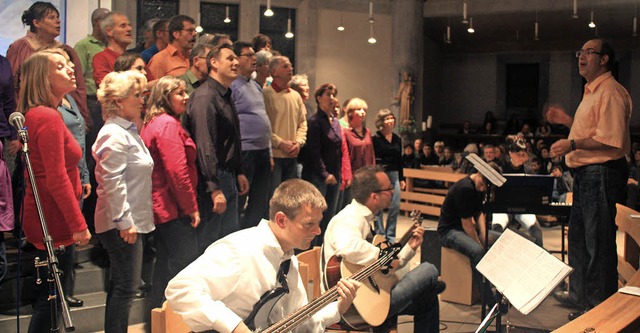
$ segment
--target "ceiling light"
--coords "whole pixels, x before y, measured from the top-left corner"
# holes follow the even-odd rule
[[[203,27],[199,25],[195,28],[195,31],[198,33],[202,33],[203,31]]]
[[[462,22],[463,24],[467,24],[468,22],[468,7],[466,0],[464,0],[463,3],[463,17]]]
[[[591,28],[595,28],[596,26],[595,22],[594,21],[594,12],[592,9],[590,15],[591,19],[590,23],[587,25]]]
[[[475,30],[473,26],[473,17],[470,17],[469,20],[469,26],[467,30],[470,34],[476,33],[475,32]]]
[[[287,22],[287,32],[285,33],[285,37],[290,39],[294,37],[294,35],[291,30],[291,21],[290,12],[289,15]]]
[[[274,13],[271,8],[271,0],[267,0],[267,7],[264,13],[264,16],[269,17],[273,16],[274,14]]]
[[[368,40],[368,43],[373,44],[375,44],[377,41],[375,37],[374,36],[374,32],[373,30],[374,26],[372,22],[370,25],[370,36]]]
[[[225,11],[225,15],[226,15],[224,20],[222,21],[227,24],[231,22],[229,15],[229,6],[226,6]]]
[[[345,28],[343,22],[343,16],[341,13],[341,20],[339,26],[338,25],[337,30],[341,32],[345,30]]]

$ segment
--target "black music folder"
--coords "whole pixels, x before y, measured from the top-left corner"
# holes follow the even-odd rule
[[[502,174],[508,180],[500,187],[495,188],[495,198],[492,212],[501,213],[523,214],[538,211],[540,206],[548,206],[551,202],[554,181],[554,177],[549,175],[510,174]]]

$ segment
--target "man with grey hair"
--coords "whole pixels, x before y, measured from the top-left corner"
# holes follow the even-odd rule
[[[288,85],[293,75],[293,66],[286,56],[277,56],[272,58],[269,64],[269,70],[273,79],[272,84],[263,89],[263,94],[266,111],[270,121],[272,130],[271,142],[274,165],[272,176],[272,189],[278,186],[282,181],[297,177],[297,158],[301,148],[305,144],[307,132],[306,109],[299,93],[294,90],[290,89]]]
[[[289,84],[290,88],[297,91],[300,95],[304,103],[307,113],[307,119],[309,119],[314,113],[309,102],[309,93],[310,89],[309,85],[308,76],[305,74],[297,74],[292,77],[292,79]]]
[[[178,78],[186,82],[186,92],[190,95],[198,88],[208,75],[207,61],[206,59],[208,54],[212,47],[213,46],[203,43],[197,42],[190,54],[189,61],[191,66],[185,74],[178,76]]]
[[[153,18],[146,20],[142,28],[142,40],[138,42],[136,46],[127,51],[137,53],[141,53],[145,50],[152,46],[155,41],[155,36],[153,32],[153,28],[156,23],[161,19],[158,18]]]
[[[111,12],[105,17],[101,23],[101,28],[107,40],[107,46],[103,51],[96,54],[93,59],[92,63],[93,71],[93,77],[96,85],[99,86],[104,76],[113,71],[115,62],[118,56],[125,52],[127,46],[133,42],[132,27],[129,20],[126,15],[118,12]]]
[[[266,50],[263,50],[256,53],[256,65],[255,78],[254,76],[255,81],[259,83],[261,87],[265,87],[269,77],[270,77],[269,67],[269,63],[272,57],[272,53]]]

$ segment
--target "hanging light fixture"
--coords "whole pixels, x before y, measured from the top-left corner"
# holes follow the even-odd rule
[[[376,39],[374,36],[374,22],[373,11],[373,0],[369,0],[369,19],[368,21],[370,25],[370,35],[367,43],[374,44],[378,41]]]
[[[229,6],[226,6],[225,9],[225,19],[222,21],[227,24],[231,22],[229,15]]]
[[[204,31],[203,27],[200,25],[201,19],[201,15],[199,12],[197,18],[198,26],[196,26],[195,30],[198,34]]]
[[[577,1],[579,0],[573,0],[573,9],[572,18],[575,19],[579,18],[578,13],[578,8]]]
[[[446,28],[445,37],[445,42],[446,44],[450,44],[452,43],[451,38],[451,27],[449,22]]]
[[[274,14],[274,13],[271,8],[271,0],[267,0],[267,7],[264,13],[264,16],[269,17],[273,16]]]
[[[594,21],[594,12],[595,11],[591,10],[590,17],[591,19],[589,24],[587,25],[591,28],[595,28],[596,26],[595,22]]]
[[[339,26],[338,25],[337,30],[341,32],[345,30],[345,28],[343,22],[343,14],[341,14],[340,17],[341,18]]]
[[[534,25],[534,40],[537,41],[539,40],[539,26],[538,17],[538,13],[536,10],[536,19]]]
[[[292,33],[291,26],[291,22],[290,9],[289,12],[289,16],[287,22],[287,32],[285,33],[285,37],[290,39],[294,37],[294,34]]]
[[[636,2],[634,14],[632,21],[632,37],[638,37],[638,17],[637,16],[638,6]]]
[[[463,15],[462,22],[463,24],[467,24],[469,23],[468,18],[468,8],[467,1],[465,0],[463,2]]]
[[[469,25],[468,30],[467,28],[468,33],[472,34],[475,33],[475,30],[473,26],[473,17],[469,17]]]

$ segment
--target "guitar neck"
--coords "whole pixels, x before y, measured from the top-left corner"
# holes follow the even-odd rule
[[[337,285],[329,289],[322,295],[309,303],[303,307],[264,330],[260,331],[262,333],[283,333],[291,331],[300,325],[325,306],[339,298],[338,289]],[[397,253],[389,252],[378,259],[378,260],[363,268],[350,277],[348,278],[361,282],[390,262]]]

